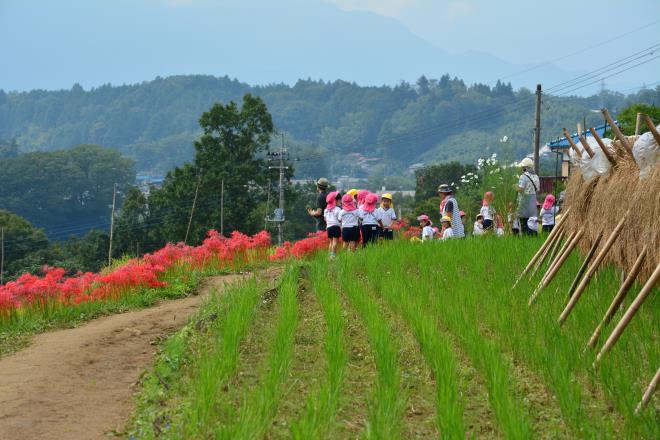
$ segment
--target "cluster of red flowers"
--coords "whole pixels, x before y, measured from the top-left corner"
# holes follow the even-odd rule
[[[234,231],[229,239],[212,229],[201,245],[195,247],[182,244],[169,244],[159,250],[140,259],[133,259],[109,272],[93,273],[81,273],[72,277],[65,277],[65,269],[45,267],[43,277],[25,273],[17,279],[0,287],[0,314],[29,305],[43,305],[51,301],[62,304],[78,304],[117,296],[136,288],[148,288],[163,287],[165,283],[159,280],[159,276],[176,264],[188,264],[195,268],[212,267],[228,267],[254,260],[265,260],[271,245],[269,232],[263,231],[251,237]]]
[[[289,242],[284,242],[282,246],[275,249],[275,253],[269,257],[271,261],[285,259],[289,257],[302,258],[319,250],[327,248],[329,243],[329,240],[325,231],[320,231],[308,235],[308,237],[300,240],[292,244]]]

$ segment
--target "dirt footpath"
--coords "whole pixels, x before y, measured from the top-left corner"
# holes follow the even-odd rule
[[[156,348],[153,342],[185,325],[189,316],[197,310],[205,294],[215,288],[222,289],[224,285],[240,279],[241,274],[208,278],[200,290],[200,294],[183,299],[164,302],[147,309],[100,318],[75,328],[50,332],[36,336],[28,348],[0,360],[0,439],[88,439],[111,438],[114,431],[121,431],[132,410],[134,387],[141,373],[153,364]]]

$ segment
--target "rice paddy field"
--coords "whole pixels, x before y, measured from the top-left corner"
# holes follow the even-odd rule
[[[415,244],[401,240],[329,259],[324,251],[307,261],[286,261],[277,282],[253,278],[210,298],[190,323],[163,344],[154,369],[143,376],[129,433],[130,438],[200,439],[351,438],[395,439],[400,438],[660,438],[660,403],[657,395],[638,416],[633,410],[660,363],[660,300],[655,289],[616,345],[594,369],[595,352],[584,347],[620,285],[621,273],[613,267],[600,271],[562,328],[556,322],[567,301],[567,290],[581,262],[575,253],[552,283],[530,308],[527,301],[541,274],[512,288],[516,277],[541,244],[540,239],[486,238]],[[635,286],[625,306],[641,287]],[[603,339],[612,331],[613,323],[604,331]]]

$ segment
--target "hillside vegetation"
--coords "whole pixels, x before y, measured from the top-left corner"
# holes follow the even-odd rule
[[[21,93],[0,91],[0,137],[7,146],[18,144],[22,152],[68,148],[80,144],[96,144],[116,148],[136,161],[138,171],[164,172],[191,159],[193,155],[193,140],[200,134],[198,116],[217,102],[240,101],[246,92],[261,97],[271,111],[275,127],[286,133],[286,141],[301,160],[296,167],[298,177],[325,175],[364,175],[365,171],[343,156],[349,152],[384,159],[369,168],[370,173],[399,174],[411,163],[456,160],[470,162],[500,150],[499,138],[508,136],[512,155],[519,156],[529,151],[532,140],[534,96],[528,89],[513,90],[509,84],[499,82],[493,87],[481,84],[467,85],[460,79],[444,75],[437,79],[422,77],[414,84],[403,82],[395,86],[367,87],[343,81],[332,82],[301,80],[294,85],[278,84],[254,86],[227,77],[191,76],[160,77],[140,84],[116,86],[106,85],[86,91],[76,83],[70,90],[51,91],[37,90]],[[542,137],[544,142],[558,135],[567,122],[587,120],[587,124],[600,124],[600,116],[590,110],[606,106],[614,112],[633,102],[660,105],[660,87],[627,96],[606,92],[590,97],[545,97],[542,112]],[[4,147],[0,153],[15,154],[15,147]]]

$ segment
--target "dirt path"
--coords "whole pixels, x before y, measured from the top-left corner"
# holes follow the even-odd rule
[[[205,294],[215,288],[222,289],[224,285],[240,279],[241,275],[210,277],[199,291],[200,295],[161,303],[151,308],[101,318],[75,328],[50,332],[36,336],[28,348],[0,360],[0,439],[88,439],[109,438],[115,430],[120,431],[132,411],[134,386],[142,372],[153,364],[155,349],[153,342],[185,325],[189,316],[197,310]]]

